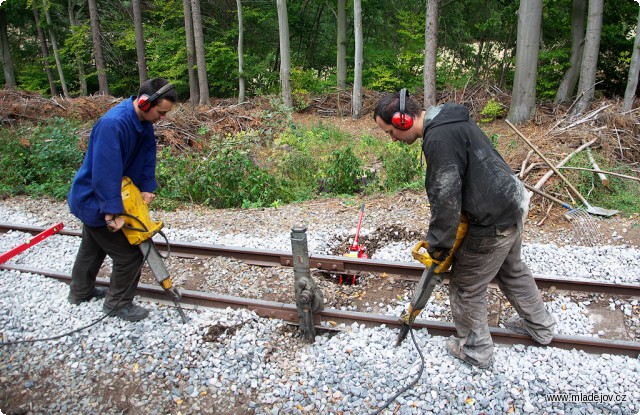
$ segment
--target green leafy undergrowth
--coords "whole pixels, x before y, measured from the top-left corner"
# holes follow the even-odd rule
[[[79,138],[77,131],[78,126],[62,118],[55,117],[48,122],[35,125],[25,125],[15,129],[3,128],[0,133],[0,168],[3,172],[0,178],[0,190],[9,195],[28,194],[35,197],[46,196],[52,196],[57,199],[64,199],[68,193],[74,176],[83,161],[83,152],[78,148]]]

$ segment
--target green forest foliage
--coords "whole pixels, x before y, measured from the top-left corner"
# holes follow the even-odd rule
[[[439,90],[460,88],[469,83],[483,83],[509,89],[513,78],[518,2],[463,0],[442,3],[439,18],[437,86]],[[86,4],[77,0],[52,0],[44,3],[27,0],[7,0],[0,6],[7,16],[9,41],[19,88],[48,95],[49,87],[43,64],[49,65],[58,79],[52,52],[48,62],[43,62],[31,6],[48,7],[53,20],[52,28],[48,26],[42,12],[40,24],[47,34],[50,28],[55,34],[60,51],[65,78],[73,94],[79,94],[78,60],[84,66],[90,94],[98,90],[97,78],[93,64],[91,32]],[[415,91],[421,88],[424,51],[425,0],[363,0],[364,56],[363,87],[375,90],[397,90],[403,86]],[[336,3],[323,0],[309,0],[302,2],[287,2],[290,29],[292,77],[295,95],[327,92],[336,86]],[[189,94],[183,9],[181,0],[149,0],[141,3],[149,77],[162,76],[176,84],[181,100],[188,100]],[[248,97],[279,93],[279,50],[277,9],[274,1],[243,1],[245,78]],[[201,1],[210,96],[219,98],[236,96],[238,87],[238,65],[237,52],[238,28],[236,0]],[[135,93],[139,84],[136,61],[135,36],[130,2],[116,0],[98,0],[100,27],[110,89],[114,96],[127,96]],[[637,15],[637,2],[624,1],[606,1],[600,50],[598,89],[605,96],[618,96],[624,93]],[[571,0],[545,0],[540,57],[538,96],[543,100],[552,97],[567,66],[570,50]],[[347,0],[347,59],[349,83],[353,76],[353,4]],[[69,5],[79,25],[72,28],[69,22]],[[0,72],[0,82],[4,83],[4,74]]]

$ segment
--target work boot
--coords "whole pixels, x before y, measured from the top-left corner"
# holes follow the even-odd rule
[[[533,330],[528,328],[525,321],[522,317],[516,315],[510,318],[505,324],[505,328],[506,328],[516,333],[528,336],[538,343],[544,345],[548,345],[552,341],[553,337],[545,338],[540,336]]]
[[[82,298],[77,298],[74,296],[70,292],[68,296],[68,302],[74,305],[78,305],[82,303],[87,302],[95,298],[104,298],[108,290],[107,288],[103,287],[94,287],[93,291],[89,296]]]
[[[463,348],[460,344],[459,340],[455,337],[451,337],[447,342],[447,347],[450,353],[451,354],[461,360],[471,365],[478,367],[482,369],[487,369],[490,365],[491,359],[485,362],[481,362],[465,354]]]
[[[113,310],[103,305],[103,312],[111,316],[114,316],[127,321],[133,322],[142,320],[148,316],[149,312],[148,310],[140,306],[131,303]]]

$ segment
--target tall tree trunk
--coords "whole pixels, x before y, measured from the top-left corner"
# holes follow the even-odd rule
[[[49,12],[49,8],[46,0],[43,0],[43,3],[46,21],[48,26],[49,34],[59,76],[64,97],[69,99],[69,95],[67,85],[65,79],[62,65],[55,35],[52,29],[53,25],[51,17]]]
[[[195,46],[199,85],[199,105],[208,105],[210,101],[208,85],[208,81],[206,65],[206,60],[204,44],[204,37],[203,33],[201,12],[200,5],[200,0],[191,0],[191,5],[193,22],[194,36],[194,42]]]
[[[144,30],[142,20],[140,5],[140,0],[132,0],[131,2],[134,21],[136,44],[137,61],[139,76],[140,85],[141,84],[148,80],[148,76],[146,60],[146,50],[144,42]]]
[[[521,0],[518,12],[518,20],[515,73],[511,104],[507,119],[513,123],[521,123],[529,120],[535,115],[536,95],[536,86],[538,59],[540,40],[543,0]]]
[[[584,44],[585,28],[585,20],[586,0],[573,0],[572,11],[571,31],[572,35],[572,45],[570,59],[570,66],[565,73],[559,87],[555,98],[554,103],[561,103],[569,100],[573,95],[578,81],[579,75],[580,65],[582,58]]]
[[[78,69],[78,73],[80,85],[80,92],[82,96],[88,95],[88,88],[86,78],[86,74],[84,64],[80,54],[76,50],[75,55],[76,64]],[[68,10],[70,22],[70,30],[74,34],[78,25],[74,13],[73,0],[68,0]]]
[[[636,94],[640,72],[640,13],[639,13],[633,50],[631,60],[628,77],[628,80],[623,102],[623,111],[630,111]]]
[[[55,84],[55,80],[53,74],[49,61],[49,54],[48,47],[45,34],[40,24],[40,15],[34,2],[32,5],[33,12],[41,49],[42,57],[42,61],[45,69],[50,87],[50,92],[52,96],[59,95]]]
[[[98,9],[96,0],[88,0],[90,18],[90,22],[92,34],[93,48],[96,69],[98,77],[99,89],[99,94],[104,95],[110,95],[110,93],[106,73],[106,68],[104,60],[101,42],[101,35],[99,25],[99,20]]]
[[[436,104],[436,65],[437,61],[438,33],[439,6],[440,0],[427,0],[426,5],[425,36],[425,47],[423,76],[424,86],[424,108],[428,108]]]
[[[238,26],[238,58],[239,78],[239,82],[238,103],[243,103],[245,99],[245,83],[243,67],[244,66],[243,51],[243,15],[242,4],[241,0],[237,0]]]
[[[194,39],[193,21],[190,0],[183,0],[183,7],[185,27],[188,73],[190,96],[189,100],[192,105],[195,105],[199,100],[199,91],[198,80],[196,70],[196,57]]]
[[[346,87],[347,68],[347,63],[346,59],[347,55],[347,37],[346,14],[346,0],[337,0],[337,63],[336,61],[337,69],[337,86],[340,90]]]
[[[287,11],[286,0],[276,0],[278,13],[279,29],[280,61],[280,77],[282,93],[284,104],[287,108],[293,108],[292,91],[291,89],[290,76],[291,69],[290,64],[290,47],[289,34],[288,15]]]
[[[14,66],[11,53],[8,36],[6,15],[4,9],[0,8],[0,46],[2,53],[2,58],[5,84],[5,88],[10,89],[15,89],[17,86],[14,69]]]
[[[588,15],[586,32],[582,63],[580,70],[580,79],[578,85],[578,100],[572,111],[572,116],[577,116],[586,111],[594,97],[594,93],[600,41],[603,13],[603,0],[589,0],[588,7]]]
[[[362,97],[362,81],[363,59],[363,40],[362,17],[362,11],[361,0],[354,0],[354,31],[355,45],[354,68],[354,81],[352,99],[352,119],[359,119],[363,116]]]

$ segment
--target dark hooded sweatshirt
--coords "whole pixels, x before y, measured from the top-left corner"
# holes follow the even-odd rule
[[[469,116],[469,112],[464,106],[456,104],[443,104],[434,118],[430,120],[425,119],[422,148],[427,162],[425,186],[430,204],[431,216],[427,237],[427,241],[432,248],[449,250],[453,246],[461,213],[465,213],[470,221],[469,234],[484,236],[495,235],[515,225],[522,226],[522,217],[528,209],[528,197],[522,184],[493,146],[488,138]]]

